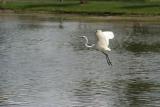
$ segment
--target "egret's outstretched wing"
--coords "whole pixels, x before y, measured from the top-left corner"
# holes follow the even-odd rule
[[[114,37],[114,33],[110,31],[104,31],[101,33],[103,33],[106,39],[113,39]]]

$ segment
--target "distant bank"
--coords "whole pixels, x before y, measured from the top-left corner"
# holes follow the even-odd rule
[[[159,16],[160,14],[160,1],[156,0],[155,1],[141,2],[133,2],[129,2],[129,0],[125,2],[123,1],[103,1],[105,0],[99,1],[89,1],[85,4],[80,4],[78,0],[63,0],[65,1],[61,3],[56,0],[44,0],[46,1],[38,0],[34,0],[30,1],[24,0],[15,0],[11,1],[11,0],[5,3],[0,2],[0,8],[1,12],[3,12],[11,10],[15,12],[37,12],[42,13],[40,12],[47,13],[56,13],[75,14],[86,15],[105,16],[147,16]]]

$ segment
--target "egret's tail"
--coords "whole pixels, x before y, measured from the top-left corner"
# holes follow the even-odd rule
[[[111,51],[111,49],[110,48],[106,48],[107,51]]]

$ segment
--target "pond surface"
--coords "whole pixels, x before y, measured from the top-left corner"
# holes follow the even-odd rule
[[[118,22],[114,21],[96,22],[88,22],[84,20],[66,20],[61,17],[44,18],[31,16],[8,15],[0,16],[0,106],[3,107],[159,107],[160,105],[160,23],[132,21],[125,22],[125,21]],[[87,49],[84,45],[84,40],[78,37],[84,35],[88,37],[90,44],[95,43],[96,39],[95,34],[96,29],[109,30],[114,32],[115,38],[110,41],[112,51],[108,53],[113,65],[114,66],[108,66],[104,55],[100,52],[93,49]]]

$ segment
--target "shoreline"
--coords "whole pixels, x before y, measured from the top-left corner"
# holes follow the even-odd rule
[[[81,19],[88,21],[134,21],[151,22],[160,22],[160,15],[111,15],[113,14],[109,15],[103,15],[91,14],[91,15],[89,14],[67,13],[52,12],[40,11],[24,11],[18,10],[18,11],[7,9],[3,9],[5,10],[0,9],[0,16],[7,15],[16,15],[31,16],[35,16],[45,18],[50,18],[60,16],[58,17],[63,17],[64,19],[71,20],[83,20]]]

